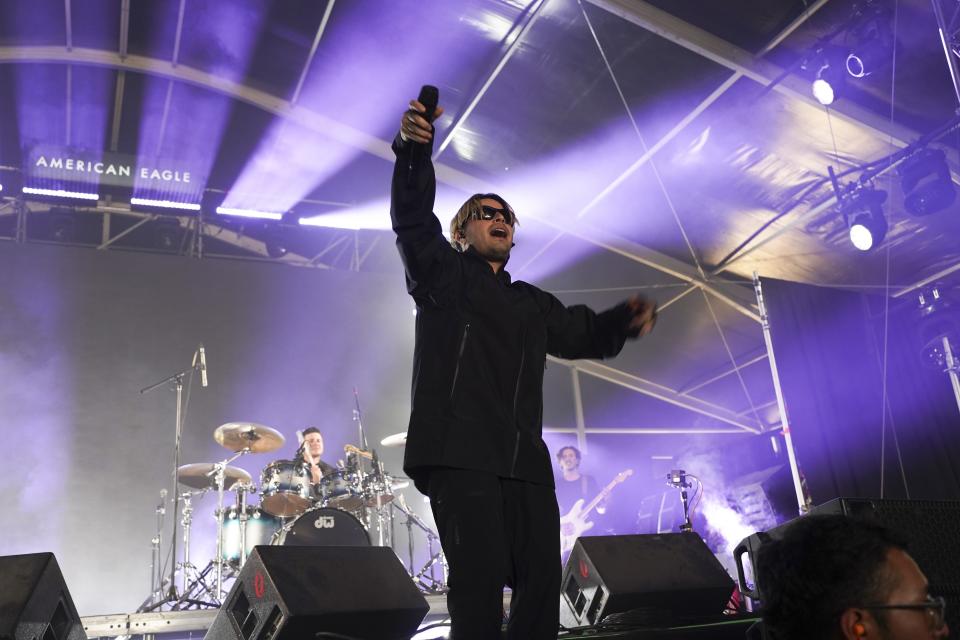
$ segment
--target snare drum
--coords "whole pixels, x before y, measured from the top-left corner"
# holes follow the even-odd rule
[[[289,460],[277,460],[266,466],[261,474],[261,508],[268,513],[280,517],[292,517],[300,514],[312,506],[310,476],[309,470],[303,465]]]
[[[320,483],[320,491],[323,501],[323,505],[349,510],[354,510],[362,506],[364,502],[358,474],[350,468],[337,468],[323,476]]]
[[[306,511],[291,523],[281,528],[274,537],[271,544],[289,546],[370,546],[371,542],[367,531],[358,519],[349,513],[339,509],[318,507]]]
[[[281,521],[258,507],[247,506],[244,558],[248,557],[255,545],[270,545],[276,531],[281,527]],[[240,529],[239,512],[235,504],[226,509],[223,524],[223,541],[222,556],[225,561],[233,566],[238,566],[240,558]]]

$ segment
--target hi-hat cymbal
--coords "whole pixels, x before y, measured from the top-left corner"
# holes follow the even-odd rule
[[[179,484],[192,488],[204,490],[216,488],[216,476],[213,463],[195,463],[179,466],[177,475]],[[231,466],[227,466],[224,471],[224,489],[229,491],[234,489],[237,484],[248,484],[252,482],[251,474],[240,468]]]
[[[402,447],[406,445],[407,433],[402,431],[401,433],[393,434],[386,437],[381,440],[380,444],[385,447]]]
[[[215,430],[214,435],[216,442],[230,451],[239,452],[248,449],[253,453],[261,453],[273,451],[280,448],[285,443],[285,438],[279,431],[261,424],[246,422],[232,422],[221,425]]]

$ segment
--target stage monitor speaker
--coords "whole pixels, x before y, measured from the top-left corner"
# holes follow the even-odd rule
[[[908,551],[928,578],[932,595],[943,595],[947,600],[947,621],[952,628],[960,623],[960,515],[960,501],[888,500],[853,498],[837,498],[811,509],[810,515],[842,514],[876,522],[896,532],[908,542]],[[766,538],[779,539],[794,519],[773,529],[748,537],[740,543],[735,551],[741,590],[752,598],[762,600],[762,585],[758,584],[751,588],[746,582],[742,556],[748,555],[751,566],[755,565],[756,554]]]
[[[613,614],[629,614],[632,622],[647,624],[672,623],[709,618],[723,613],[734,589],[734,582],[698,535],[694,533],[609,536],[585,536],[578,539],[563,570],[561,582],[562,598],[574,623],[578,625],[594,625]]]
[[[86,635],[56,559],[52,553],[37,553],[0,557],[0,640],[86,640]]]
[[[410,639],[430,608],[391,548],[374,547],[256,546],[247,560],[204,640],[300,640],[312,638],[320,631],[369,640]]]

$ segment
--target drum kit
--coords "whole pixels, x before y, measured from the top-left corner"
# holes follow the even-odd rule
[[[177,479],[171,500],[174,530],[169,542],[169,574],[165,577],[161,551],[167,502],[167,489],[160,491],[161,501],[156,507],[157,533],[152,542],[151,592],[137,612],[219,606],[224,596],[223,580],[235,577],[256,545],[364,546],[394,546],[394,522],[399,517],[408,534],[409,574],[418,587],[427,592],[446,592],[447,566],[441,551],[433,551],[439,539],[432,529],[407,507],[399,490],[408,486],[410,481],[387,474],[374,449],[368,446],[361,418],[359,394],[354,388],[355,408],[352,416],[358,429],[358,446],[348,444],[344,448],[346,461],[326,470],[317,482],[300,452],[294,460],[273,460],[261,470],[258,489],[249,473],[230,464],[245,455],[275,452],[284,445],[285,437],[274,428],[251,422],[230,422],[215,428],[213,439],[233,455],[214,463],[180,464],[182,434],[186,409],[183,399],[184,383],[192,384],[193,374],[199,372],[202,387],[207,387],[208,381],[204,346],[199,345],[190,366],[140,390],[141,395],[169,386],[175,393],[173,476]],[[215,555],[201,571],[190,560],[193,499],[213,491],[217,494]],[[417,571],[414,564],[414,527],[426,538],[429,561]],[[381,443],[385,447],[405,446],[406,433],[386,437]],[[178,561],[178,527],[182,528],[182,561]],[[232,504],[225,505],[226,493],[236,494]],[[180,571],[183,588],[177,589],[176,572]],[[257,504],[250,500],[259,495]]]
[[[265,425],[248,422],[230,422],[217,427],[213,435],[215,441],[234,455],[218,462],[185,464],[178,467],[177,479],[182,503],[183,561],[177,564],[184,582],[173,608],[219,605],[224,594],[223,581],[235,577],[256,545],[319,546],[393,546],[396,517],[407,530],[410,576],[426,592],[443,592],[446,587],[446,565],[434,531],[407,507],[400,490],[409,486],[409,480],[386,474],[375,450],[349,444],[344,447],[345,459],[313,484],[309,468],[302,458],[273,460],[264,466],[257,486],[248,472],[230,464],[244,455],[270,453],[283,447],[286,438],[278,431]],[[200,571],[190,560],[193,499],[214,491],[218,498],[214,515],[217,525],[215,557]],[[429,560],[418,572],[414,568],[414,527],[426,537]],[[157,572],[158,584],[140,610],[151,611],[171,602],[156,599],[164,592],[163,580]],[[406,434],[398,434],[381,440],[382,446],[403,446]],[[154,557],[158,562],[160,532],[157,533]],[[236,498],[226,505],[227,493],[234,493]]]

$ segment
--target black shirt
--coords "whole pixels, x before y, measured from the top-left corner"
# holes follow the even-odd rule
[[[562,475],[556,479],[556,489],[557,499],[561,516],[569,512],[576,500],[583,498],[585,505],[591,501],[600,491],[597,483],[593,476],[585,474],[581,474],[577,480],[569,481],[564,479]]]

